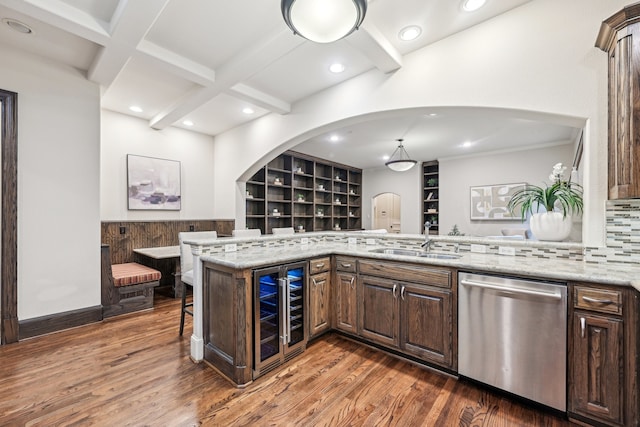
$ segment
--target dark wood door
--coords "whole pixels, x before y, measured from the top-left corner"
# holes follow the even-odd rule
[[[452,367],[452,300],[450,291],[415,285],[402,284],[400,292],[401,303],[400,326],[401,334],[400,345],[404,352],[414,355],[424,360],[433,362],[446,367]]]
[[[324,273],[315,274],[310,277],[310,285],[309,289],[310,305],[309,315],[310,321],[310,336],[314,337],[326,331],[331,328],[330,319],[330,276],[330,272],[322,272]]]
[[[392,280],[366,276],[360,276],[359,330],[361,336],[375,342],[389,346],[398,347],[399,341],[398,296],[400,292],[400,285]]]
[[[356,274],[344,272],[337,272],[336,277],[337,281],[336,286],[336,328],[353,334],[357,334],[357,301],[356,296],[357,292],[356,285]]]
[[[588,312],[576,311],[573,316],[572,341],[573,353],[569,362],[571,367],[569,372],[570,392],[569,411],[578,414],[610,423],[623,424],[622,406],[623,390],[622,378],[624,374],[622,365],[623,347],[623,325],[621,319],[595,315]]]

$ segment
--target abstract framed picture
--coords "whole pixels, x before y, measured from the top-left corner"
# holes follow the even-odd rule
[[[524,188],[526,183],[517,183],[515,184],[507,184],[480,186],[470,187],[470,200],[471,204],[470,215],[470,220],[520,220],[520,215],[512,215],[507,206],[508,202],[516,191]]]
[[[181,166],[179,161],[156,158],[127,154],[127,166],[128,210],[181,210]]]

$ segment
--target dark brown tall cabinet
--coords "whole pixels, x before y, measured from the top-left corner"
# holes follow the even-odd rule
[[[427,220],[430,224],[429,234],[439,234],[439,162],[435,160],[433,161],[427,161],[422,163],[423,198],[422,221],[423,225]]]
[[[286,152],[271,161],[250,178],[246,184],[246,227],[260,229],[263,234],[271,233],[273,228],[294,227],[296,231],[357,230],[361,229],[362,171],[358,169],[293,152]]]
[[[608,53],[609,93],[608,147],[609,151],[608,175],[609,199],[640,198],[640,2],[626,7],[603,22],[596,41],[596,46]]]

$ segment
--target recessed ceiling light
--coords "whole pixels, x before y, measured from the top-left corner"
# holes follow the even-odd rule
[[[472,146],[472,143],[469,141],[465,141],[463,144],[464,149],[465,148],[468,148]]]
[[[33,33],[33,30],[28,25],[14,19],[9,18],[5,18],[1,20],[15,31],[25,34],[29,34]]]
[[[184,120],[183,123],[183,125],[188,126],[193,126],[194,124],[194,122],[190,120]]]
[[[462,8],[464,10],[469,12],[474,11],[480,8],[485,4],[486,0],[464,0]]]
[[[334,134],[335,135],[331,135],[329,139],[330,139],[331,142],[337,142],[341,139],[340,138],[339,136]]]
[[[245,114],[250,115],[248,114],[253,114],[254,112],[254,110],[253,109],[249,107],[244,107],[246,108],[243,108],[242,112]]]
[[[410,41],[414,40],[420,36],[421,32],[422,31],[420,27],[415,25],[411,25],[402,29],[399,33],[398,37],[402,40],[405,41]]]
[[[389,160],[390,156],[388,155],[384,155],[383,158],[384,161]]]
[[[345,67],[343,64],[339,63],[335,63],[330,65],[329,70],[334,73],[341,73],[341,72],[345,71]]]
[[[426,115],[429,117],[435,117],[439,114],[435,113],[430,113]]]
[[[140,107],[136,105],[133,105],[128,108],[131,110],[131,111],[139,113],[143,112],[143,109]]]

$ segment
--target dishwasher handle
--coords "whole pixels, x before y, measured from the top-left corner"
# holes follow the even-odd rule
[[[547,298],[556,300],[560,300],[563,296],[559,293],[544,292],[532,289],[520,288],[515,288],[507,286],[503,286],[463,279],[459,282],[463,285],[505,292],[516,294],[522,294],[527,295]]]

